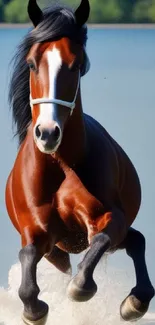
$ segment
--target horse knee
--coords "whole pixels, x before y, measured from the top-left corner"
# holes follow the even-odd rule
[[[31,263],[35,263],[39,262],[40,258],[40,255],[38,251],[36,246],[32,244],[31,244],[29,245],[28,245],[22,248],[19,253],[19,259],[21,263],[21,264],[25,261],[27,261],[25,262],[29,264]]]
[[[95,246],[93,245],[98,244],[98,246],[100,246],[104,248],[105,251],[107,247],[108,249],[109,247],[111,242],[110,238],[108,234],[107,234],[103,232],[105,231],[101,232],[95,235],[94,236],[91,241],[91,246]]]

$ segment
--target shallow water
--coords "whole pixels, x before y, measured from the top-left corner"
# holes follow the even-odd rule
[[[82,80],[82,95],[84,111],[90,114],[101,122],[126,151],[133,162],[139,174],[142,186],[143,197],[142,205],[134,226],[143,232],[146,237],[147,243],[146,257],[150,276],[155,286],[155,264],[154,259],[155,243],[154,234],[155,230],[154,201],[155,196],[154,177],[155,155],[154,143],[155,135],[154,123],[155,119],[155,93],[154,89],[155,81],[155,30],[110,30],[90,29],[87,48],[91,63],[91,70]],[[39,280],[43,289],[42,295],[50,304],[50,311],[49,324],[64,324],[75,325],[96,324],[117,325],[121,324],[119,317],[119,306],[121,301],[134,285],[134,271],[132,263],[125,253],[126,252],[116,253],[108,259],[106,269],[104,260],[99,266],[96,275],[99,288],[98,294],[87,304],[74,304],[69,302],[65,295],[65,287],[68,279],[62,275],[47,263],[43,262],[40,266]],[[0,55],[0,96],[1,102],[0,119],[1,123],[0,134],[1,159],[0,180],[0,206],[1,210],[0,245],[1,266],[0,271],[0,285],[7,288],[8,272],[12,265],[17,262],[20,243],[20,239],[10,222],[6,212],[4,201],[4,192],[6,180],[11,169],[16,155],[16,140],[12,140],[11,119],[7,103],[7,86],[9,79],[8,65],[16,45],[25,33],[27,29],[0,29],[1,50]],[[19,265],[14,265],[11,270],[9,278],[9,290],[2,288],[0,292],[0,324],[10,325],[19,324],[20,320],[21,305],[17,295],[17,289],[20,278],[20,270]],[[155,323],[155,300],[153,300],[149,312],[144,320],[138,324],[146,324]],[[75,271],[78,257],[74,257],[73,266]],[[61,301],[61,308],[58,307]],[[59,282],[59,286],[54,285]]]

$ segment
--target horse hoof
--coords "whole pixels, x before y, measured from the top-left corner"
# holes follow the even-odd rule
[[[143,303],[137,299],[134,295],[130,295],[123,301],[120,307],[120,314],[123,320],[128,321],[135,321],[143,317],[146,312],[147,312],[149,305],[149,303]]]
[[[38,303],[37,309],[36,307],[35,313],[33,310],[33,313],[28,311],[24,310],[22,317],[23,322],[28,325],[45,325],[46,323],[47,318],[48,314],[48,305],[44,302],[39,300]],[[38,308],[38,312],[37,310]]]
[[[88,289],[79,286],[76,281],[76,277],[70,281],[70,282],[67,289],[67,294],[69,299],[73,301],[82,302],[88,301],[89,300],[94,296],[97,291],[97,286],[95,282],[93,281],[90,289],[86,288]]]
[[[23,315],[22,318],[23,322],[27,325],[45,325],[46,324],[47,316],[46,314],[43,318],[33,321],[34,320],[30,320]]]

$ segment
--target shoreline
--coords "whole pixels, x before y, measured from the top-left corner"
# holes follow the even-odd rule
[[[115,24],[87,24],[88,28],[93,29],[147,29],[145,30],[155,29],[155,24],[132,24],[134,23],[128,24],[119,24],[113,23]],[[0,23],[0,29],[12,29],[31,28],[32,26],[31,24],[27,23],[23,24],[19,23],[19,24],[4,23]]]

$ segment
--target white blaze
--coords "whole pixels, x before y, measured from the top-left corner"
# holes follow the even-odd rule
[[[47,51],[47,58],[49,77],[49,95],[48,93],[49,98],[55,98],[56,82],[58,71],[60,70],[62,63],[62,59],[60,53],[60,51],[55,47],[51,50],[53,51]],[[54,120],[54,113],[55,105],[51,103],[43,103],[41,104],[40,105],[40,114],[38,117],[36,124],[42,124],[47,123]]]
[[[48,51],[47,54],[48,63],[49,69],[49,85],[50,83],[49,92],[49,98],[55,98],[55,90],[56,80],[57,74],[59,70],[61,67],[62,63],[62,59],[60,53],[60,51],[56,48],[54,47],[52,51]]]

